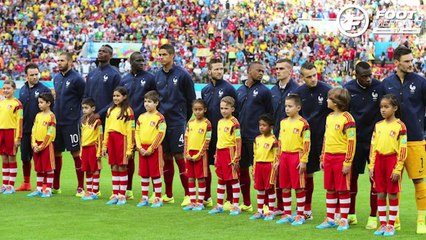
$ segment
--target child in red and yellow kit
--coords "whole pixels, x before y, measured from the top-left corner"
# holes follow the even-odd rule
[[[139,175],[141,179],[142,200],[137,204],[137,207],[141,207],[148,206],[149,202],[148,200],[149,178],[153,179],[152,180],[155,194],[155,198],[151,206],[153,208],[158,208],[164,205],[161,198],[162,186],[161,176],[163,175],[163,168],[164,164],[162,143],[166,132],[166,125],[164,116],[160,112],[156,111],[160,100],[157,92],[153,90],[148,92],[144,96],[144,105],[146,112],[140,115],[137,121],[135,136],[136,148],[139,153]]]
[[[187,210],[200,211],[205,209],[204,204],[204,200],[206,189],[206,183],[205,179],[208,175],[208,160],[207,149],[208,149],[211,137],[212,127],[210,121],[203,115],[206,113],[207,109],[206,103],[201,99],[197,99],[193,101],[192,107],[192,111],[195,117],[188,122],[184,139],[185,146],[184,147],[184,153],[186,160],[186,174],[188,178],[188,186],[190,199],[191,203],[184,207],[183,210]],[[195,178],[198,182],[198,203],[196,197]]]
[[[3,184],[0,190],[0,194],[11,194],[15,193],[14,187],[17,171],[16,154],[17,150],[20,145],[22,136],[22,128],[23,120],[22,105],[20,101],[13,96],[16,90],[16,86],[15,82],[8,80],[4,81],[2,90],[5,97],[4,99],[0,100],[0,116],[2,116],[0,123],[0,153],[3,162],[2,166],[3,180]]]
[[[238,172],[241,155],[241,145],[242,145],[239,122],[232,114],[235,110],[235,101],[231,96],[222,97],[220,104],[220,110],[223,117],[218,123],[218,137],[215,161],[216,173],[218,177],[217,198],[217,206],[210,210],[208,214],[216,214],[224,212],[223,203],[226,183],[228,182],[232,185],[233,201],[233,207],[230,212],[230,216],[238,215],[242,212],[239,206],[240,189]]]
[[[257,198],[258,209],[256,213],[248,219],[252,220],[264,218],[264,220],[269,221],[274,219],[273,211],[275,206],[276,194],[275,195],[276,169],[278,162],[277,156],[278,150],[278,142],[275,136],[272,132],[274,120],[270,115],[264,114],[259,117],[259,130],[261,134],[255,138],[253,145],[254,153],[253,170],[254,188],[258,191]],[[268,206],[269,210],[265,215],[263,212],[263,207],[265,199],[268,199]]]
[[[334,111],[327,116],[326,123],[326,127],[322,152],[320,159],[320,166],[324,171],[324,188],[327,190],[326,197],[327,217],[323,223],[317,226],[318,229],[332,228],[336,227],[336,223],[334,219],[337,204],[339,201],[341,218],[338,224],[337,230],[341,231],[349,229],[349,225],[347,219],[350,206],[350,186],[351,166],[354,155],[356,144],[356,132],[355,121],[351,114],[347,111],[349,107],[350,97],[349,93],[346,89],[340,88],[334,88],[328,92],[327,107]]]
[[[108,109],[106,118],[105,131],[103,145],[102,155],[106,155],[108,149],[108,162],[111,166],[112,174],[112,180],[113,194],[107,203],[109,205],[114,204],[121,205],[126,204],[126,198],[125,194],[127,187],[128,180],[127,169],[128,159],[132,157],[134,131],[135,127],[134,115],[133,111],[129,105],[128,94],[126,89],[120,86],[115,89],[113,93],[113,106]]]
[[[279,180],[280,188],[283,188],[282,195],[284,210],[284,214],[281,219],[277,221],[277,224],[282,224],[291,223],[294,227],[305,223],[304,211],[305,209],[305,195],[306,173],[306,166],[308,161],[308,157],[310,149],[310,127],[308,122],[300,116],[299,112],[301,109],[301,98],[296,94],[291,94],[286,97],[285,104],[285,110],[288,117],[280,121],[279,145],[280,147]],[[296,193],[297,207],[297,215],[293,218],[291,214],[292,205],[291,200],[291,189],[294,189]]]
[[[378,209],[378,213],[381,226],[374,232],[375,235],[392,236],[396,233],[394,226],[399,207],[399,203],[398,194],[401,189],[401,177],[402,171],[407,155],[407,132],[405,124],[397,117],[400,117],[400,106],[398,100],[394,95],[388,94],[381,99],[380,106],[380,111],[384,120],[376,123],[371,142],[370,155],[370,163],[368,167],[370,171],[370,176],[373,181],[375,189],[378,195],[377,203]],[[389,218],[387,226],[386,224],[386,199],[387,195],[389,199]]]
[[[38,105],[41,111],[41,112],[36,115],[32,130],[31,143],[33,150],[34,168],[37,173],[37,187],[35,191],[26,196],[33,197],[40,196],[43,198],[48,198],[52,196],[52,191],[51,191],[53,182],[55,166],[54,155],[54,149],[53,142],[56,136],[56,119],[54,113],[50,110],[54,102],[54,96],[50,93],[41,93],[38,98]],[[44,183],[46,187],[42,193]]]
[[[94,200],[98,199],[99,189],[100,171],[102,167],[101,164],[101,155],[103,136],[103,130],[101,120],[97,119],[93,124],[89,124],[89,120],[91,116],[95,113],[96,107],[94,100],[91,98],[87,98],[82,100],[82,107],[83,115],[81,123],[81,129],[82,134],[81,139],[81,149],[82,171],[86,173],[86,182],[87,190],[81,200]]]

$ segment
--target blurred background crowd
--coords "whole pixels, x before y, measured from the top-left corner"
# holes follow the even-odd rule
[[[119,1],[105,0],[0,0],[0,69],[1,79],[11,78],[17,80],[24,80],[24,66],[30,62],[38,62],[41,72],[41,80],[50,81],[58,71],[56,57],[58,52],[67,51],[73,53],[76,70],[85,75],[96,66],[96,59],[82,56],[84,45],[90,53],[92,45],[98,42],[113,43],[130,43],[139,44],[140,50],[145,56],[146,70],[155,72],[161,66],[157,60],[159,46],[165,43],[172,43],[176,49],[176,63],[185,67],[192,75],[195,82],[203,83],[207,81],[207,64],[210,57],[221,57],[225,65],[225,79],[232,83],[240,83],[244,78],[247,66],[250,61],[264,61],[266,68],[264,82],[272,84],[276,81],[275,72],[275,61],[281,58],[290,58],[295,65],[293,79],[298,80],[298,67],[306,61],[313,61],[317,67],[319,79],[334,85],[342,84],[354,77],[354,66],[358,60],[371,61],[374,76],[378,79],[386,77],[393,69],[393,47],[390,43],[388,48],[379,55],[375,49],[375,42],[391,42],[404,43],[413,50],[417,71],[426,73],[426,48],[423,35],[401,35],[381,36],[368,31],[358,38],[347,38],[340,34],[323,31],[331,21],[335,20],[340,9],[347,4],[358,4],[374,15],[380,9],[396,9],[396,0],[290,0],[284,1],[274,0],[255,1],[219,0],[123,0]],[[126,58],[117,58],[112,62],[123,75],[130,70],[130,64]],[[422,7],[399,5],[397,9],[412,10],[416,11],[415,18],[423,20],[426,9]],[[321,29],[305,22],[320,22]]]

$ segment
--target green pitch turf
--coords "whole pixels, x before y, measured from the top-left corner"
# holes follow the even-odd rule
[[[329,240],[350,239],[375,239],[380,238],[373,235],[373,230],[364,229],[369,213],[369,191],[370,185],[367,174],[360,176],[357,206],[358,225],[352,225],[348,231],[338,232],[334,229],[318,230],[314,227],[321,223],[325,216],[325,192],[322,187],[322,173],[316,174],[315,179],[316,184],[314,193],[313,208],[314,219],[299,227],[295,227],[288,225],[276,225],[275,221],[269,222],[261,220],[248,220],[252,213],[244,213],[239,216],[229,216],[227,212],[217,215],[207,215],[208,210],[200,212],[186,212],[181,209],[180,204],[183,198],[183,192],[178,175],[175,175],[174,188],[176,204],[165,204],[161,209],[143,208],[137,208],[136,205],[141,197],[140,188],[140,177],[135,173],[133,184],[135,200],[129,200],[125,206],[109,206],[105,204],[111,192],[111,172],[104,158],[104,169],[101,174],[101,187],[102,197],[95,201],[84,201],[74,196],[76,187],[76,179],[72,159],[69,153],[65,153],[62,177],[61,176],[62,194],[56,195],[49,199],[31,198],[24,196],[30,192],[21,192],[11,195],[0,195],[0,239],[87,239],[91,240],[98,239],[198,239],[295,239],[325,239]],[[403,187],[401,209],[400,215],[402,224],[402,230],[397,232],[395,239],[426,239],[426,235],[416,235],[416,216],[414,196],[414,186],[405,174],[403,181]],[[16,187],[20,185],[22,178],[21,162],[17,161],[19,165]],[[252,203],[256,204],[256,197],[254,189],[252,195]],[[32,185],[35,186],[35,174],[32,172]],[[215,191],[216,182],[214,178],[213,190]]]

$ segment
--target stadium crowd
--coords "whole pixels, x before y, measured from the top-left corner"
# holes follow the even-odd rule
[[[316,29],[301,24],[300,19],[327,20],[336,18],[339,9],[346,4],[360,4],[370,12],[386,8],[393,8],[392,1],[364,0],[346,1],[302,0],[280,1],[232,1],[210,0],[191,1],[173,0],[124,0],[120,1],[80,0],[61,1],[57,0],[38,0],[29,2],[20,0],[1,0],[0,5],[0,39],[0,66],[1,78],[23,79],[25,65],[32,61],[39,64],[43,80],[51,80],[58,71],[55,54],[62,51],[72,52],[75,62],[75,69],[84,75],[96,66],[93,59],[79,59],[79,55],[85,43],[101,42],[124,42],[141,43],[141,51],[144,55],[148,70],[155,72],[160,65],[157,59],[160,45],[169,42],[176,46],[177,53],[176,62],[186,68],[192,75],[195,82],[207,82],[207,61],[212,56],[220,56],[226,64],[225,79],[232,83],[240,83],[249,62],[256,60],[263,60],[267,66],[264,83],[274,83],[276,79],[275,60],[282,58],[291,58],[295,65],[295,79],[299,80],[298,73],[299,66],[307,61],[315,62],[320,80],[324,80],[334,85],[345,82],[353,78],[354,62],[359,60],[375,62],[373,73],[378,79],[382,79],[394,70],[391,64],[378,64],[381,56],[374,56],[374,40],[380,40],[378,36],[368,32],[360,38],[349,39],[341,35],[323,33]],[[394,36],[392,41],[408,42],[413,51],[418,70],[426,70],[426,55],[425,46],[421,46],[417,37]],[[210,48],[208,56],[204,57],[196,52],[203,48]],[[129,70],[130,63],[123,61],[120,69],[122,73]],[[418,17],[423,14],[421,9],[406,6],[400,7],[404,9],[416,9]],[[390,58],[386,56],[385,63],[391,63]]]
[[[147,150],[140,144],[136,144],[138,152],[145,157],[151,156],[153,147],[157,148],[165,134],[164,151],[164,168],[165,196],[161,197],[161,185],[160,172],[150,173],[156,194],[151,208],[161,207],[163,202],[174,203],[173,193],[174,161],[178,166],[180,179],[185,192],[183,207],[193,210],[204,205],[203,196],[198,205],[194,205],[194,179],[188,182],[186,160],[195,157],[187,154],[188,140],[184,125],[191,116],[191,108],[197,120],[203,120],[208,104],[200,101],[201,114],[197,115],[193,102],[196,96],[193,82],[207,82],[207,67],[211,82],[202,92],[203,98],[218,96],[221,116],[228,120],[218,121],[217,154],[225,149],[238,152],[229,163],[216,155],[215,165],[218,178],[217,205],[208,214],[223,213],[225,189],[231,185],[233,201],[230,216],[253,210],[250,198],[250,166],[256,157],[257,129],[252,127],[259,123],[261,133],[273,140],[272,144],[259,142],[259,146],[278,146],[270,130],[262,130],[258,117],[270,128],[275,120],[268,115],[263,121],[259,113],[284,113],[280,107],[285,96],[285,107],[289,108],[288,93],[294,91],[300,99],[293,100],[299,113],[303,101],[310,103],[303,108],[304,129],[313,129],[312,133],[303,134],[303,138],[312,138],[315,145],[311,159],[317,160],[321,148],[325,154],[316,166],[298,165],[298,174],[308,174],[306,187],[301,183],[292,188],[299,189],[298,203],[305,201],[309,209],[298,208],[298,225],[312,218],[311,201],[313,190],[313,173],[324,167],[327,193],[327,219],[315,228],[335,228],[336,203],[340,204],[339,231],[348,229],[350,224],[356,222],[355,204],[358,176],[351,178],[351,164],[355,148],[355,121],[349,111],[350,91],[362,91],[362,98],[377,115],[379,94],[391,93],[402,98],[408,130],[403,123],[398,123],[400,137],[408,133],[409,139],[401,138],[402,147],[397,150],[401,167],[407,151],[412,160],[406,166],[415,188],[418,213],[417,222],[417,234],[426,233],[425,221],[426,189],[421,171],[417,174],[419,159],[423,159],[424,139],[420,125],[424,117],[425,89],[423,78],[411,72],[412,54],[418,71],[425,67],[425,47],[420,44],[418,37],[396,36],[387,39],[405,45],[395,49],[395,66],[397,71],[393,73],[393,49],[390,45],[380,56],[380,64],[376,65],[374,42],[384,40],[369,32],[358,38],[348,38],[338,35],[322,33],[301,23],[299,19],[333,19],[342,4],[350,3],[363,4],[369,10],[392,7],[390,1],[293,1],[284,3],[280,1],[242,1],[235,5],[220,1],[108,1],[88,0],[63,2],[53,1],[36,1],[30,5],[24,1],[3,1],[0,68],[6,78],[17,80],[24,70],[26,74],[38,84],[38,71],[44,80],[54,79],[56,99],[50,94],[35,92],[40,109],[49,115],[49,126],[56,126],[55,132],[50,128],[46,132],[55,138],[55,149],[50,141],[48,150],[40,139],[47,139],[34,130],[47,122],[36,119],[31,137],[37,136],[36,145],[29,145],[35,154],[46,154],[50,156],[49,166],[37,167],[37,190],[27,196],[50,197],[61,192],[59,183],[63,152],[67,148],[73,157],[78,184],[76,196],[97,199],[99,195],[94,191],[84,192],[84,170],[87,185],[94,189],[99,180],[99,169],[91,170],[86,171],[79,144],[80,103],[83,97],[94,98],[92,103],[82,101],[92,109],[91,115],[85,112],[83,125],[99,119],[106,123],[102,155],[108,150],[108,159],[112,172],[112,195],[107,204],[125,204],[127,198],[133,199],[132,178],[134,174],[133,137],[135,115],[131,107],[143,94],[135,94],[136,83],[146,90],[149,82],[156,83],[158,93],[144,98],[144,106],[149,114],[157,113],[156,108],[161,101],[159,117],[162,123],[158,129],[162,131]],[[401,171],[388,164],[396,190],[388,190],[375,186],[378,196],[375,207],[370,203],[374,220],[378,211],[381,225],[374,235],[394,236],[397,222],[399,182]],[[141,48],[127,60],[121,59],[118,68],[121,74],[131,71],[123,80],[110,64],[114,49],[106,43],[98,50],[97,63],[79,57],[85,43],[90,48],[95,41],[101,42],[140,43]],[[275,190],[268,174],[256,171],[255,187],[258,191],[258,200],[269,197],[269,212],[262,216],[263,202],[258,202],[258,214],[250,218],[271,220],[283,210],[279,207],[275,210]],[[3,194],[13,194],[17,168],[14,150],[22,143],[19,135],[13,146],[9,143],[3,162]],[[7,98],[3,103],[3,111],[13,113],[15,122],[22,125],[22,106],[13,98],[16,87],[14,81],[4,81],[3,91]],[[225,79],[234,84],[246,79],[236,93],[237,99],[223,100],[223,88],[216,92],[217,84],[225,84],[235,92],[234,88],[222,80],[223,62],[226,69]],[[344,178],[337,179],[336,183],[327,175],[331,168],[323,164],[325,159],[337,157],[342,161]],[[139,172],[143,197],[137,207],[148,206],[148,173],[141,173],[141,167]],[[288,223],[291,212],[288,208],[288,191],[278,190],[285,214],[277,223]],[[199,188],[210,195],[206,199],[211,202],[211,176],[206,172],[198,178]],[[379,104],[392,104],[393,114],[380,113],[387,120],[394,120],[396,111],[400,108],[397,100],[385,95]],[[389,224],[383,221],[383,193],[393,193],[390,199]],[[311,116],[328,113],[323,102],[327,95],[327,105],[341,120],[318,119]],[[353,90],[347,83],[344,89],[329,86],[346,83],[353,78],[356,65],[357,80]],[[210,121],[206,121],[206,138],[201,151],[206,151],[211,137]],[[225,142],[224,131],[235,135],[235,144],[220,146]],[[347,141],[336,149],[334,137],[342,133]],[[259,187],[257,174],[267,176],[268,186]],[[29,176],[24,176],[23,190],[31,190]],[[278,74],[280,81],[270,90],[259,82],[275,83]],[[28,72],[28,62],[36,62],[34,73]],[[389,155],[386,149],[377,150],[377,157]],[[386,78],[381,84],[378,80],[371,84],[371,72],[378,79]],[[376,179],[376,167],[370,166],[370,176]],[[91,154],[96,166],[101,157],[99,154]],[[2,129],[7,130],[14,124],[3,121]],[[285,130],[281,121],[279,134],[297,131]],[[221,163],[230,174],[221,176]],[[238,108],[238,119],[232,117],[232,112]],[[4,136],[14,136],[12,131],[3,131]],[[57,121],[50,108],[53,101]],[[244,204],[239,206],[240,188]],[[16,109],[11,110],[10,101],[14,101]],[[393,127],[388,135],[393,138],[395,134]],[[86,81],[74,69],[87,76]],[[207,164],[207,155],[203,155],[203,164]],[[142,72],[143,68],[157,74]],[[269,166],[277,159],[272,157]],[[286,154],[293,151],[281,149]],[[362,86],[362,78],[368,83]],[[296,82],[305,82],[301,87]],[[137,124],[144,122],[139,117]],[[415,97],[417,101],[406,101]],[[44,178],[47,183],[43,191]],[[402,86],[399,79],[405,80]]]

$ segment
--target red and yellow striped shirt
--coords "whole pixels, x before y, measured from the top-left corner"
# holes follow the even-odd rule
[[[189,156],[188,152],[193,149],[199,153],[191,157],[194,159],[198,159],[199,157],[204,155],[208,148],[211,139],[212,127],[210,121],[206,118],[200,121],[194,118],[188,122],[187,127],[185,133],[185,137],[184,141],[185,145],[184,149],[185,156]]]
[[[355,121],[351,114],[346,111],[340,114],[333,112],[328,115],[326,121],[326,126],[324,139],[323,148],[320,160],[322,162],[324,159],[324,154],[326,153],[337,154],[335,153],[345,154],[345,159],[344,166],[351,166],[353,158],[355,153],[356,141],[356,130]]]
[[[374,131],[372,137],[371,141],[370,154],[370,163],[367,167],[371,170],[374,168],[376,153],[377,152],[384,155],[395,154],[397,155],[397,164],[392,172],[396,174],[401,174],[402,169],[407,156],[407,130],[405,124],[399,119],[398,119],[390,123],[384,120],[376,123]]]
[[[239,161],[241,154],[241,146],[242,144],[240,130],[240,126],[238,121],[235,117],[231,116],[231,117],[227,119],[225,118],[220,119],[218,123],[217,131],[218,137],[217,146],[216,144],[217,149],[221,149],[233,147],[236,147],[235,153],[235,157],[234,161]]]
[[[278,142],[274,135],[272,134],[268,136],[264,136],[263,134],[256,137],[254,143],[253,142],[254,159],[253,163],[260,162],[277,162],[278,150]]]
[[[10,99],[4,99],[0,100],[0,114],[1,118],[0,125],[0,129],[14,129],[15,131],[14,141],[16,142],[21,140],[22,136],[23,116],[23,107],[21,103],[18,99],[14,98]]]
[[[155,113],[149,113],[147,112],[139,116],[138,121],[137,119],[135,138],[136,142],[136,146],[138,149],[142,147],[142,144],[150,145],[146,151],[150,154],[159,147],[163,140],[165,136],[166,128],[165,118],[160,112],[156,111]]]
[[[31,140],[31,144],[33,148],[37,146],[42,150],[46,148],[48,146],[55,140],[56,134],[56,118],[53,112],[47,113],[40,112],[36,115],[32,131]],[[39,146],[37,142],[42,142]]]
[[[301,117],[294,120],[288,117],[280,121],[279,145],[281,152],[300,152],[300,162],[308,163],[308,157],[310,149],[310,130],[309,123],[305,119]]]
[[[101,157],[102,144],[103,140],[103,129],[102,125],[101,120],[97,119],[94,124],[90,125],[89,125],[87,121],[86,122],[82,122],[82,135],[81,137],[82,147],[94,145],[97,145],[97,152],[96,157]]]
[[[110,132],[116,132],[121,134],[125,136],[127,144],[126,149],[126,154],[131,156],[133,147],[133,139],[135,128],[134,114],[132,109],[130,107],[126,110],[127,112],[127,118],[118,119],[121,111],[121,107],[115,107],[114,109],[110,108],[108,109],[106,119],[104,138],[103,147],[103,151],[107,149],[108,138]]]

